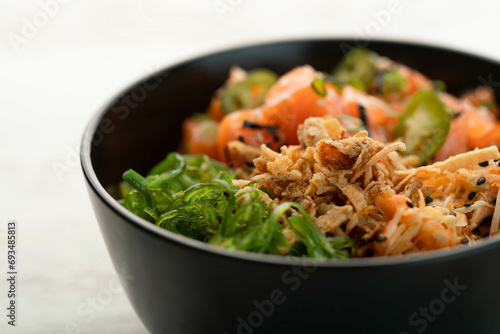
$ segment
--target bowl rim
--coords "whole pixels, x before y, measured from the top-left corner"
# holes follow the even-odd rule
[[[500,243],[500,238],[496,237],[480,240],[475,244],[465,247],[448,247],[442,249],[398,256],[363,258],[352,258],[344,260],[320,259],[254,253],[240,250],[230,250],[186,237],[162,228],[136,215],[125,208],[108,193],[98,179],[93,168],[91,159],[92,139],[101,121],[110,109],[110,107],[124,95],[146,79],[159,73],[179,68],[206,58],[230,52],[287,43],[342,42],[355,43],[355,39],[351,37],[337,36],[333,37],[323,36],[314,37],[286,38],[248,43],[243,43],[202,53],[160,68],[147,76],[142,76],[123,88],[103,105],[93,116],[85,128],[82,138],[80,149],[80,161],[84,176],[88,184],[103,203],[117,215],[136,228],[166,242],[173,242],[182,247],[237,261],[239,260],[267,265],[295,266],[306,265],[325,268],[403,267],[408,266],[417,266],[454,260],[498,248]],[[419,40],[408,41],[395,38],[385,39],[369,39],[369,42],[395,44],[434,49],[450,52],[473,58],[500,66],[500,61],[451,47],[426,42]]]

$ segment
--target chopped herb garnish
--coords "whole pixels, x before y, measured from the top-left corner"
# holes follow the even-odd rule
[[[321,97],[325,97],[327,94],[325,82],[321,79],[319,78],[317,78],[312,81],[311,86],[315,93]]]

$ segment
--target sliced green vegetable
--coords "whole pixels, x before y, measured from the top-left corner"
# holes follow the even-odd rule
[[[325,82],[322,79],[318,78],[317,78],[312,81],[311,86],[315,93],[321,97],[325,97],[327,95]]]
[[[375,53],[366,49],[361,48],[357,48],[351,50],[337,66],[332,73],[338,83],[343,84],[341,85],[349,84],[355,87],[366,91],[373,81],[376,71],[375,66],[375,62],[378,55]]]
[[[340,115],[342,116],[338,116],[335,118],[339,121],[343,128],[350,132],[355,133],[356,133],[365,129],[365,126],[362,120],[351,116],[345,115]]]
[[[427,162],[438,151],[445,141],[449,130],[451,117],[447,109],[438,97],[433,93],[429,91],[421,91],[414,95],[407,105],[404,112],[400,118],[398,125],[395,130],[395,135],[401,138],[406,145],[407,149],[404,154],[408,155],[413,154],[418,155],[420,164]]]
[[[389,69],[381,73],[381,85],[380,90],[383,94],[394,93],[398,93],[402,92],[405,88],[407,84],[406,80],[397,70],[393,69]]]
[[[432,80],[432,85],[435,91],[440,92],[446,92],[446,85],[444,81],[438,80]]]
[[[223,110],[226,114],[243,109],[252,109],[263,104],[265,95],[270,88],[278,79],[277,74],[272,71],[265,69],[256,69],[248,72],[247,76],[244,80],[232,85],[227,86],[223,91],[221,98],[221,101]]]

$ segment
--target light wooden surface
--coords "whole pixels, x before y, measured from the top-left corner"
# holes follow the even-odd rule
[[[18,46],[18,53],[10,40],[13,34],[22,35],[24,24],[42,10],[40,3],[47,3],[52,1],[16,1],[0,0],[0,175],[0,309],[4,310],[6,300],[6,224],[8,219],[17,219],[19,226],[19,244],[18,327],[6,326],[4,311],[0,311],[0,333],[147,333],[123,292],[115,285],[116,273],[111,264],[90,206],[79,165],[77,155],[81,135],[88,120],[111,96],[134,80],[164,66],[193,55],[236,44],[287,37],[351,35],[374,38],[387,37],[425,41],[456,47],[500,59],[500,45],[498,41],[498,2],[491,1],[459,2],[449,0],[435,1],[403,1],[399,12],[384,19],[383,14],[392,0],[334,1],[319,0],[297,1],[232,1],[229,9],[220,5],[230,1],[193,1],[127,0],[69,1],[50,16],[45,24]],[[93,299],[101,300],[93,312],[89,305]],[[494,74],[494,80],[500,81],[498,74]]]

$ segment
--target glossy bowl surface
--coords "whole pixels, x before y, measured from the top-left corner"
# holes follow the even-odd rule
[[[461,247],[411,256],[322,262],[304,259],[228,251],[180,236],[160,228],[134,215],[119,204],[105,189],[119,182],[124,171],[131,168],[144,173],[178,146],[182,120],[192,114],[205,110],[214,91],[224,83],[231,65],[239,65],[246,69],[269,68],[281,75],[297,65],[308,64],[319,70],[330,71],[346,50],[355,45],[353,40],[320,39],[269,43],[228,50],[199,57],[165,69],[134,83],[111,100],[89,123],[82,142],[81,159],[90,198],[106,245],[132,305],[151,333],[304,333],[348,331],[352,333],[500,333],[500,300],[499,296],[500,266],[496,265],[500,255],[500,239],[493,238],[469,247]],[[378,53],[417,69],[432,78],[445,81],[449,92],[457,94],[483,84],[496,85],[494,80],[500,71],[499,62],[466,53],[433,46],[389,41],[373,41],[367,46]]]

